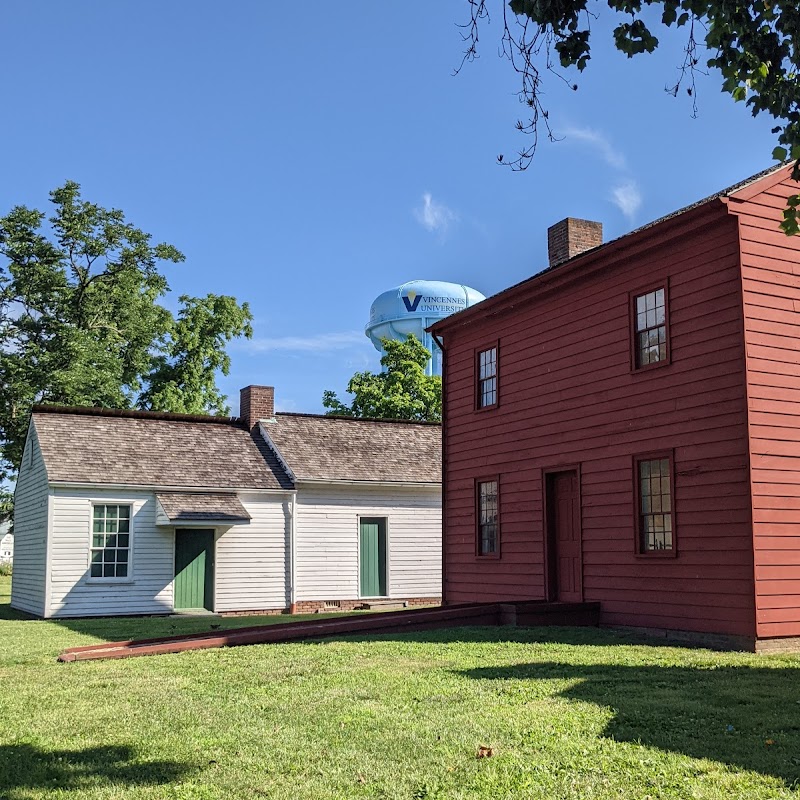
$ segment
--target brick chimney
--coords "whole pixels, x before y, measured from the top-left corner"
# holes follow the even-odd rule
[[[548,228],[548,247],[549,263],[551,267],[558,265],[584,252],[602,244],[602,223],[574,218],[567,218]]]
[[[240,390],[240,419],[246,426],[248,430],[252,430],[259,420],[274,418],[274,387],[250,385]]]

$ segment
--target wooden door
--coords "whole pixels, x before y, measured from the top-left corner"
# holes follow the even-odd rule
[[[174,608],[183,610],[192,609],[205,609],[213,612],[214,541],[214,530],[175,530],[175,568],[174,591]]]
[[[548,599],[564,602],[581,602],[583,598],[582,587],[582,559],[579,484],[577,469],[546,474],[547,492],[548,569]]]
[[[360,596],[365,597],[374,597],[387,596],[387,549],[386,520],[381,518],[362,518],[360,522]]]

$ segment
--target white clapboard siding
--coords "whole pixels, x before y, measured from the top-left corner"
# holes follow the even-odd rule
[[[333,600],[359,598],[359,517],[383,517],[388,519],[388,596],[392,598],[437,597],[441,595],[441,488],[332,486],[322,487],[304,485],[299,488],[296,527],[296,600]]]
[[[263,495],[240,493],[239,498],[251,517],[249,525],[234,526],[220,534],[216,541],[216,562],[215,611],[250,611],[284,609],[288,604],[288,581],[286,561],[289,509],[288,495]]]
[[[39,616],[44,616],[46,603],[46,580],[48,505],[48,485],[46,472],[33,422],[31,423],[15,491],[14,523],[15,539],[14,565],[11,600],[12,607]]]
[[[155,496],[147,491],[77,490],[58,488],[53,490],[53,517],[50,548],[51,596],[49,616],[62,617],[123,615],[130,614],[163,614],[173,611],[174,535],[172,529],[155,528]],[[89,568],[93,503],[130,504],[132,508],[130,568],[128,579],[90,579]]]

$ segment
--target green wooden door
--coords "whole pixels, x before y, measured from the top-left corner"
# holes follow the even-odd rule
[[[362,518],[360,522],[360,593],[362,597],[378,597],[387,595],[387,547],[386,520],[382,518]]]
[[[214,541],[214,530],[175,530],[175,559],[174,604],[175,609],[202,609],[213,610]]]

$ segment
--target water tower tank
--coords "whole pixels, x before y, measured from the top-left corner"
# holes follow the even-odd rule
[[[380,338],[386,338],[404,341],[409,333],[414,334],[432,354],[426,370],[427,374],[441,374],[441,352],[432,337],[425,329],[439,320],[473,305],[485,299],[484,295],[472,288],[459,284],[440,281],[414,280],[380,294],[372,304],[369,322],[364,331],[379,351],[383,354]]]

